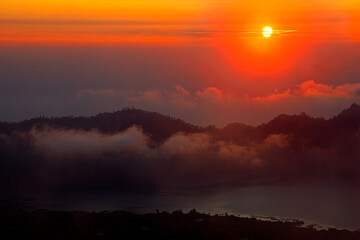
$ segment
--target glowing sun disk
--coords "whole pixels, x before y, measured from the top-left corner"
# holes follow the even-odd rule
[[[264,27],[263,30],[262,35],[263,33],[263,36],[267,38],[271,37],[271,36],[273,33],[273,31],[271,27]]]

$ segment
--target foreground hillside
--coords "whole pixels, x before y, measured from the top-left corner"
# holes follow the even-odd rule
[[[232,216],[215,216],[199,213],[193,210],[186,214],[179,211],[171,213],[164,212],[140,215],[127,212],[102,212],[98,213],[49,211],[45,210],[30,211],[9,209],[1,209],[0,222],[0,229],[2,236],[6,239],[120,239],[193,239],[199,240],[203,239],[236,240],[304,240],[360,240],[360,232],[333,229],[325,230],[316,230],[312,227],[304,227],[302,221],[263,221],[252,218],[243,218]]]

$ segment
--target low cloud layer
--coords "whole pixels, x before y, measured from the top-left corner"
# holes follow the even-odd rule
[[[134,126],[122,132],[114,134],[104,134],[97,131],[85,131],[65,130],[50,128],[39,130],[33,129],[28,132],[14,132],[9,135],[1,135],[0,139],[2,192],[32,193],[41,192],[52,192],[57,193],[78,191],[82,192],[105,191],[140,191],[144,189],[155,191],[160,188],[170,187],[223,186],[223,184],[232,184],[239,185],[280,181],[296,178],[344,178],[353,178],[359,175],[360,167],[357,157],[360,153],[356,146],[348,146],[350,149],[333,147],[300,146],[292,134],[269,134],[255,141],[250,140],[239,143],[222,140],[207,132],[193,134],[177,133],[158,145],[139,128]],[[358,133],[357,140],[351,144],[359,145]],[[247,136],[238,136],[242,138]]]

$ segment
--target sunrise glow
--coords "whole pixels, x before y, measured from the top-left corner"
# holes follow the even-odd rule
[[[273,29],[270,27],[264,27],[263,30],[262,35],[263,33],[263,36],[267,38],[271,37],[273,33]]]

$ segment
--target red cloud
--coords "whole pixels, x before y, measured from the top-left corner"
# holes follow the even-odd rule
[[[300,97],[319,97],[323,96],[330,97],[335,97],[350,98],[359,97],[360,87],[360,83],[349,84],[345,84],[337,86],[330,85],[318,83],[312,80],[302,82],[302,83],[298,85],[296,89],[288,89],[283,92],[279,93],[274,93],[266,96],[258,97],[254,97],[250,99],[257,101],[276,101],[295,96]]]
[[[352,95],[351,94],[348,90],[350,89],[344,89],[344,87],[343,86],[339,86],[335,87],[331,85],[329,85],[318,83],[312,80],[309,81],[306,81],[297,86],[299,87],[298,88],[297,93],[302,96],[324,96],[345,97],[349,97]]]
[[[271,94],[267,96],[261,97],[256,97],[252,98],[252,100],[259,101],[277,101],[282,99],[287,98],[291,96],[291,90],[289,89],[281,93],[277,93]]]
[[[196,94],[201,97],[209,98],[214,99],[219,99],[219,100],[223,99],[224,96],[223,91],[215,87],[209,87],[201,91],[197,91]]]

